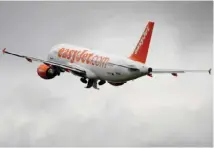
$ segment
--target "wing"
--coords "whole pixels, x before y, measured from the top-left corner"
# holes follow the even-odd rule
[[[153,69],[152,67],[152,72],[149,72],[148,76],[152,76],[152,74],[164,74],[168,73],[174,75],[172,76],[177,76],[178,73],[185,73],[190,72],[194,73],[209,72],[207,73],[211,74],[211,68],[208,70],[186,70],[170,69]],[[129,69],[131,71],[139,71],[141,70],[137,68],[133,65],[130,65],[126,66],[112,63],[108,63],[109,66],[117,66]]]
[[[211,74],[211,68],[208,70],[183,70],[173,69],[175,70],[171,69],[152,69],[152,72],[150,74],[151,77],[151,74],[162,74],[169,73],[173,75],[173,76],[177,76],[178,73],[186,73],[190,72],[194,73],[198,73],[209,72],[207,73]]]
[[[58,63],[51,61],[44,60],[32,57],[21,55],[14,53],[13,53],[6,51],[6,48],[5,48],[2,50],[3,54],[7,54],[22,58],[26,59],[29,63],[30,62],[34,61],[43,63],[49,65],[53,65],[61,68],[61,69],[69,72],[70,71],[83,74],[86,74],[86,71],[77,67],[74,65],[66,65],[59,63]]]

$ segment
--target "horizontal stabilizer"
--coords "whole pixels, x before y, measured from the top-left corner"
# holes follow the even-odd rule
[[[155,74],[153,73],[157,74],[166,73],[170,73],[174,76],[177,76],[178,73],[203,73],[208,72],[210,74],[211,73],[211,69],[207,70],[179,70],[173,69],[175,70],[163,69],[152,69],[152,71],[151,73]]]

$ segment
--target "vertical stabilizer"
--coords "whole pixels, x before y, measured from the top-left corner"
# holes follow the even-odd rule
[[[138,43],[134,51],[130,57],[128,57],[132,60],[137,61],[142,63],[146,63],[147,56],[149,48],[151,38],[154,25],[154,22],[148,22],[148,23]]]

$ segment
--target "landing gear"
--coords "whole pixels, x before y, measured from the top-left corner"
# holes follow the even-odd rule
[[[97,80],[94,80],[93,87],[94,88],[98,90],[100,89],[98,88],[97,87]]]
[[[89,79],[86,87],[84,88],[91,88],[93,86],[94,80],[93,79]]]
[[[106,81],[104,80],[100,80],[98,84],[97,82],[99,80],[95,79],[88,79],[87,81],[87,78],[83,77],[79,80],[83,83],[88,85],[84,88],[91,88],[92,87],[99,90],[100,89],[96,86],[99,84],[100,85],[102,85],[106,83]]]
[[[93,79],[89,79],[86,87],[84,88],[91,88],[92,87],[99,90],[99,88],[97,86],[97,80]]]
[[[105,84],[107,82],[104,80],[100,80],[98,84],[101,85]]]
[[[81,80],[80,78],[81,82],[86,84],[87,82],[86,78],[81,78]]]

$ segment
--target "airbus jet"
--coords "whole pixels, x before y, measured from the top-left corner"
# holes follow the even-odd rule
[[[100,51],[92,50],[85,48],[68,44],[58,44],[52,47],[48,55],[46,60],[44,60],[15,53],[9,52],[5,48],[2,50],[3,54],[7,54],[26,59],[27,61],[32,62],[32,61],[41,62],[37,69],[37,72],[40,77],[46,80],[49,80],[54,78],[62,73],[67,72],[80,77],[80,81],[86,84],[86,88],[92,88],[99,89],[97,85],[102,85],[107,82],[111,85],[116,86],[120,86],[131,80],[139,78],[143,76],[148,76],[152,77],[154,73],[155,74],[170,74],[176,77],[178,73],[195,72],[206,72],[211,73],[211,69],[207,70],[191,70],[169,69],[156,69],[145,65],[147,58],[150,42],[152,35],[154,24],[154,22],[148,22],[148,23],[136,47],[131,55],[127,57],[124,57],[111,54],[104,53]]]

